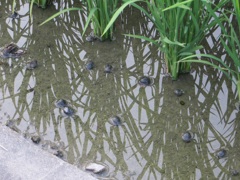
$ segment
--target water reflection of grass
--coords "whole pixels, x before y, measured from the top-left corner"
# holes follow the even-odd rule
[[[69,73],[76,76],[70,78],[74,80],[72,81],[70,86],[74,87],[72,93],[78,97],[77,99],[73,101],[73,104],[78,107],[79,112],[82,112],[76,120],[76,127],[80,127],[78,136],[85,138],[77,139],[75,137],[73,142],[69,141],[73,146],[69,145],[71,151],[75,152],[80,148],[75,145],[79,143],[82,154],[81,160],[94,156],[99,153],[97,161],[105,162],[111,165],[111,168],[127,171],[128,168],[126,162],[122,160],[130,153],[126,153],[126,146],[133,149],[128,151],[132,154],[129,158],[136,158],[135,154],[142,154],[147,161],[149,167],[153,166],[152,161],[149,160],[150,156],[146,152],[146,150],[142,148],[147,140],[143,141],[139,144],[139,139],[141,139],[138,124],[129,113],[130,117],[126,116],[129,112],[124,105],[120,108],[118,103],[115,102],[121,101],[123,104],[127,104],[128,94],[126,96],[126,91],[132,91],[131,87],[133,83],[129,78],[129,74],[134,75],[136,80],[138,77],[136,73],[143,71],[143,67],[138,64],[135,64],[139,67],[130,67],[128,71],[122,74],[120,70],[122,67],[126,67],[125,62],[118,59],[126,59],[126,53],[122,53],[122,57],[115,58],[114,62],[123,62],[121,63],[115,63],[114,66],[116,71],[106,76],[101,70],[96,70],[92,72],[81,70],[78,68],[84,66],[84,64],[71,66],[75,63],[69,64]],[[123,127],[118,128],[110,127],[110,125],[107,121],[110,116],[119,113],[123,113],[123,118],[127,125],[123,125]],[[139,52],[139,54],[143,54],[144,48],[135,46],[132,50],[134,52]],[[98,52],[99,59],[104,58],[105,51],[97,51],[91,52],[90,50],[89,54],[95,53]],[[144,93],[138,97],[143,105],[147,100]],[[119,101],[118,96],[125,96],[127,99],[123,98]],[[144,61],[149,61],[149,56],[146,55]],[[136,91],[139,87],[135,84],[133,90]],[[106,152],[114,152],[109,157]],[[125,48],[129,49],[130,44],[126,44]],[[68,134],[69,139],[72,139],[73,135]],[[148,105],[144,105],[148,112],[149,108]],[[102,65],[96,63],[99,67],[103,67]],[[91,147],[88,151],[89,143],[91,144]],[[114,155],[116,158],[115,162],[113,159]],[[131,125],[126,123],[131,121]],[[136,131],[136,135],[131,133]],[[130,88],[126,90],[125,86]],[[119,162],[122,165],[118,167]],[[95,75],[99,73],[99,77]],[[137,81],[133,82],[137,85]],[[133,104],[136,104],[135,99]],[[97,86],[93,84],[99,84]],[[146,91],[143,88],[142,91]],[[157,166],[155,168],[159,169]]]
[[[185,58],[195,53],[195,51],[201,49],[200,43],[204,37],[204,34],[207,29],[213,27],[215,23],[209,23],[211,18],[209,11],[205,11],[205,3],[201,1],[194,1],[190,0],[184,1],[169,1],[167,2],[160,0],[151,1],[151,2],[140,0],[126,0],[123,5],[119,8],[113,16],[107,27],[105,31],[113,24],[116,19],[128,5],[132,5],[146,15],[146,16],[154,25],[160,37],[156,40],[151,37],[140,35],[133,34],[129,36],[146,40],[158,46],[164,54],[164,58],[168,71],[171,75],[175,81],[180,73],[190,72],[190,66],[191,62],[184,62],[180,60]],[[219,3],[215,11],[222,6],[222,3]],[[144,3],[148,7],[143,7],[140,3]]]
[[[69,8],[62,10],[59,12],[53,15],[46,20],[40,25],[42,25],[60,15],[66,12],[68,12],[73,10],[82,11],[86,9],[84,8],[86,7],[88,15],[86,23],[83,25],[85,26],[83,32],[82,30],[82,35],[86,33],[85,32],[87,28],[90,24],[91,22],[91,26],[93,29],[93,37],[101,40],[102,41],[109,39],[112,40],[114,39],[113,34],[113,28],[115,26],[111,26],[107,32],[103,35],[103,32],[105,28],[109,22],[114,12],[116,11],[118,3],[118,0],[104,1],[106,0],[85,0],[81,5],[85,4],[85,7],[84,6],[80,6],[79,8]]]
[[[138,40],[133,40],[129,38],[118,38],[118,43],[104,45],[97,41],[94,46],[82,42],[70,35],[76,33],[68,26],[61,26],[61,22],[55,23],[60,26],[59,35],[55,32],[55,41],[51,41],[51,47],[41,46],[44,50],[44,55],[35,51],[34,55],[40,58],[40,67],[34,71],[24,72],[15,62],[13,68],[5,69],[8,75],[1,81],[6,89],[10,89],[10,95],[2,94],[15,104],[16,113],[9,118],[23,117],[34,125],[35,131],[46,133],[45,139],[64,141],[67,147],[69,162],[73,163],[80,158],[80,164],[91,159],[106,163],[110,168],[110,172],[117,172],[116,178],[124,177],[129,178],[126,171],[137,171],[133,178],[140,179],[176,178],[196,177],[200,171],[203,178],[215,177],[214,172],[215,167],[223,169],[219,175],[229,177],[226,171],[231,164],[237,161],[230,158],[225,166],[219,163],[212,153],[211,148],[208,148],[209,136],[208,132],[212,132],[216,141],[212,140],[211,142],[229,145],[228,138],[220,133],[211,124],[207,124],[210,115],[214,113],[226,121],[220,123],[227,124],[228,119],[234,118],[234,111],[230,107],[227,111],[219,107],[222,102],[218,97],[222,90],[221,86],[226,80],[226,76],[218,76],[218,85],[214,84],[216,76],[209,74],[203,77],[204,72],[198,69],[195,77],[187,81],[167,81],[163,82],[162,69],[157,62],[158,53],[155,48],[146,42],[142,43]],[[77,109],[76,118],[62,118],[52,102],[59,98],[67,99]],[[184,144],[181,140],[181,133],[191,125],[193,131],[197,133],[197,139],[199,143]],[[154,86],[141,89],[137,84],[137,79],[144,74],[148,74],[154,78]],[[108,122],[108,117],[120,113],[124,120],[123,126],[113,128]],[[92,60],[96,63],[96,69],[91,72],[84,69],[85,63],[84,58]],[[178,87],[187,89],[184,96],[179,99],[173,96],[173,90]],[[105,63],[112,63],[116,70],[111,74],[104,74],[103,69]],[[33,37],[32,42],[36,41],[40,44],[46,44],[46,39],[39,35]],[[17,93],[13,90],[19,79],[18,74],[21,74],[21,87]],[[21,130],[28,130],[28,126],[21,118]],[[34,88],[34,92],[25,93],[30,82],[34,82],[30,88]],[[107,55],[110,48],[116,50],[113,58]],[[128,29],[129,33],[139,31],[137,27]],[[149,35],[148,28],[144,27],[143,35]],[[185,107],[179,104],[180,99],[186,101]],[[72,23],[71,18],[64,18],[66,23]],[[212,100],[200,102],[200,97]],[[196,82],[195,87],[189,86],[193,80]],[[232,101],[231,97],[225,105],[229,106]],[[229,132],[233,139],[235,130]],[[30,98],[26,97],[34,93],[36,94]],[[216,106],[216,111],[211,107]],[[209,76],[205,82],[204,78]],[[149,51],[153,52],[151,56]],[[230,147],[231,153],[233,148]]]
[[[236,110],[234,110],[233,99],[229,98],[229,97],[232,92],[227,90],[230,85],[228,79],[228,78],[221,73],[219,74],[218,79],[218,83],[212,86],[211,82],[216,81],[215,77],[210,74],[217,74],[217,69],[214,70],[209,67],[205,69],[201,67],[197,67],[197,71],[193,75],[195,83],[196,95],[199,99],[197,103],[201,114],[199,118],[199,122],[195,124],[199,130],[201,136],[198,136],[198,142],[202,142],[198,144],[199,153],[204,159],[204,161],[210,169],[217,169],[214,176],[217,178],[223,177],[227,178],[229,173],[230,175],[230,170],[239,167],[238,163],[235,163],[233,156],[235,156],[235,146],[233,145],[236,140],[236,126],[238,123],[236,120],[237,117]],[[226,147],[228,150],[228,157],[220,160],[215,156],[214,151],[221,147]],[[218,47],[217,41],[212,48],[214,49]],[[223,102],[227,102],[228,106],[229,107],[225,107]],[[199,163],[198,167],[205,166]],[[215,101],[211,101],[208,99],[215,99]],[[197,74],[201,72],[201,75]],[[213,91],[210,89],[216,89]]]

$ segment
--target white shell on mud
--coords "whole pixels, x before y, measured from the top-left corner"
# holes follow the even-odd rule
[[[86,165],[85,169],[89,171],[91,171],[96,174],[100,173],[106,170],[106,167],[100,164],[94,163],[90,163]]]

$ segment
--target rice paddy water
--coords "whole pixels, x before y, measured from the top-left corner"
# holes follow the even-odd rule
[[[0,123],[7,125],[38,146],[100,179],[224,179],[235,179],[240,170],[239,141],[239,112],[234,105],[238,101],[237,85],[228,76],[218,69],[204,64],[191,63],[192,71],[188,74],[179,74],[177,80],[172,81],[172,77],[166,76],[166,70],[164,54],[159,47],[144,39],[134,38],[121,34],[134,34],[159,40],[159,34],[154,23],[143,13],[132,6],[127,5],[123,13],[115,22],[114,41],[99,41],[87,42],[82,34],[85,29],[87,35],[91,33],[91,28],[84,28],[88,19],[86,5],[79,1],[57,2],[45,9],[33,5],[32,22],[29,13],[30,3],[19,1],[15,8],[20,18],[13,18],[9,16],[12,10],[13,3],[5,0],[0,2],[0,48],[13,42],[21,49],[27,52],[20,57],[0,58]],[[202,54],[219,55],[215,58],[220,58],[230,66],[234,64],[229,56],[223,42],[228,43],[228,48],[232,47],[226,35],[218,38],[221,34],[220,28],[216,28],[204,37],[202,43],[203,48],[198,51]],[[77,7],[83,10],[62,13],[42,26],[38,25],[54,14],[65,9],[73,9]],[[230,27],[226,32],[232,32],[231,27],[235,28],[234,22],[221,24],[225,27]],[[26,69],[26,63],[37,61],[36,68]],[[94,63],[90,68],[85,68],[89,62]],[[98,167],[99,171],[90,170],[93,166]],[[111,71],[106,72],[106,66],[111,66]]]

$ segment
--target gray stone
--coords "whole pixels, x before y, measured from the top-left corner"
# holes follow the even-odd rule
[[[59,180],[63,179],[66,180],[70,179],[91,180],[96,180],[93,176],[62,160],[55,156],[43,150],[38,146],[34,145],[34,143],[26,139],[16,132],[5,126],[0,125],[0,169],[1,179],[8,180],[17,180],[22,179],[26,180],[39,179],[50,180],[54,179]]]
[[[91,171],[96,174],[97,174],[106,170],[105,166],[104,166],[100,164],[94,163],[91,163],[87,164],[87,165],[85,169],[89,171]]]

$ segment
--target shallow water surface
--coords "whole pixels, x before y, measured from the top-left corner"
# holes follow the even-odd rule
[[[122,16],[120,21],[116,23],[115,41],[109,42],[89,42],[85,41],[86,36],[81,36],[86,18],[84,14],[76,11],[66,13],[42,26],[38,25],[61,8],[81,6],[75,2],[57,3],[44,10],[34,6],[32,23],[28,14],[29,4],[24,3],[16,5],[21,18],[12,20],[8,16],[12,4],[6,1],[0,1],[0,47],[14,41],[18,46],[27,51],[26,55],[16,59],[0,59],[0,123],[13,122],[12,126],[27,138],[37,135],[41,137],[40,147],[53,151],[58,148],[64,153],[53,153],[82,169],[90,162],[100,163],[107,167],[105,172],[94,176],[99,178],[120,179],[227,179],[236,178],[231,175],[232,170],[240,171],[239,131],[239,114],[234,105],[237,101],[236,86],[229,81],[221,72],[205,66],[193,65],[193,71],[189,74],[181,75],[177,81],[173,81],[167,76],[162,56],[158,49],[147,42],[123,36],[122,33],[132,33],[155,37],[156,33],[152,24],[146,22],[144,17],[136,10],[128,9]],[[56,101],[60,99],[64,99],[74,112],[72,116],[64,115],[63,108],[56,107]],[[212,41],[219,35],[215,31],[216,35],[208,35],[205,51],[210,52],[220,44]],[[152,82],[150,86],[142,87],[137,83],[142,76],[149,76]],[[194,133],[194,139],[187,143],[182,140],[182,134],[187,131]],[[30,70],[25,69],[26,62],[33,60],[38,60],[38,68]],[[214,152],[223,147],[227,150],[227,157],[219,159]],[[115,126],[110,121],[113,116],[119,116],[122,122]],[[113,65],[112,73],[105,73],[104,69],[107,64]],[[181,97],[173,94],[176,89],[182,89],[184,93]],[[90,70],[86,69],[86,64],[90,61],[94,62],[94,68]],[[91,33],[90,28],[86,34]]]

